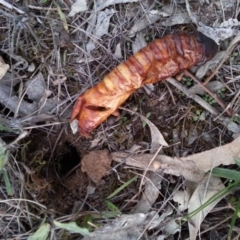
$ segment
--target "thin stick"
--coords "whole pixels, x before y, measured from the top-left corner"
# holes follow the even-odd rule
[[[0,0],[0,4],[4,5],[6,7],[11,10],[13,9],[17,11],[17,12],[21,14],[25,14],[25,12],[20,9],[16,7],[4,0]]]
[[[188,71],[186,70],[184,71],[185,75],[186,75],[190,77],[205,90],[213,99],[215,99],[218,104],[225,110],[226,110],[226,111],[229,116],[233,116],[233,112],[232,109],[227,109],[227,108],[220,98],[218,98],[216,94],[215,94],[211,91],[201,82],[191,73]]]

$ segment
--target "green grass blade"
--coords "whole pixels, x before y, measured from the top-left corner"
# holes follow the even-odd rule
[[[117,216],[119,214],[121,214],[121,212],[117,206],[116,206],[108,200],[104,200],[104,201],[106,205],[110,211],[116,212]]]
[[[240,181],[240,172],[235,170],[220,168],[214,168],[211,173],[211,174],[215,176],[224,178],[233,180],[238,181]]]
[[[75,222],[63,223],[59,222],[55,220],[53,220],[54,225],[59,228],[66,230],[73,233],[78,233],[84,236],[88,235],[89,234],[89,230],[86,228],[82,228],[78,226],[77,225]]]
[[[6,170],[6,169],[1,170],[3,171],[3,177],[5,184],[8,196],[12,196],[13,194],[13,189],[10,182],[7,171]]]
[[[8,152],[3,141],[0,139],[0,173],[1,171],[4,167],[8,159]]]
[[[27,240],[46,240],[48,236],[50,229],[50,224],[46,223],[46,224],[41,225],[37,231],[32,235],[27,238]]]
[[[201,211],[210,204],[219,199],[221,199],[228,195],[230,193],[234,191],[239,188],[240,182],[240,181],[231,184],[227,187],[223,189],[216,194],[202,205],[198,208],[185,216],[181,219],[184,221],[188,221],[190,219],[199,212]]]
[[[110,199],[117,195],[118,193],[128,186],[134,181],[136,180],[138,176],[136,176],[134,177],[125,183],[117,189],[111,194],[105,199]]]
[[[61,20],[64,28],[67,32],[68,30],[68,26],[65,14],[63,13],[59,5],[54,1],[54,3],[56,7]]]
[[[240,167],[240,159],[234,159],[235,163]]]
[[[228,240],[231,240],[232,239],[231,235],[232,236],[233,229],[235,225],[236,221],[237,217],[238,218],[240,211],[240,199],[239,197],[238,201],[234,214],[231,221],[230,228],[228,235]]]
[[[0,125],[0,131],[10,132],[14,132],[12,129],[8,128],[1,124]]]

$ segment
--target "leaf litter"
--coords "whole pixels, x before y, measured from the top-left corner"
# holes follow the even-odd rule
[[[65,135],[60,129],[53,129],[60,135],[53,138],[50,145],[59,144],[59,149],[67,143],[75,147],[80,155],[76,159],[78,165],[81,158],[82,168],[95,183],[99,183],[103,177],[107,180],[112,157],[114,161],[123,163],[127,166],[144,170],[141,183],[142,194],[138,192],[138,202],[133,210],[138,214],[128,214],[115,220],[116,227],[112,227],[111,222],[105,225],[106,231],[101,228],[88,236],[103,237],[103,239],[111,239],[112,228],[114,229],[115,237],[130,234],[136,239],[145,234],[147,230],[154,229],[156,234],[161,231],[163,232],[157,236],[163,239],[169,234],[173,234],[180,231],[180,227],[172,217],[175,207],[170,207],[164,213],[163,208],[171,203],[166,198],[156,212],[151,212],[156,206],[163,190],[165,181],[176,181],[167,174],[175,176],[182,176],[186,181],[183,185],[186,189],[187,194],[183,194],[176,199],[176,194],[173,199],[185,206],[180,211],[188,209],[189,213],[194,210],[223,187],[222,182],[217,178],[213,179],[206,173],[216,166],[234,164],[233,158],[239,158],[239,124],[234,120],[224,117],[215,106],[205,104],[207,112],[211,112],[222,125],[229,131],[236,134],[235,140],[225,145],[216,144],[220,146],[210,150],[194,149],[201,152],[192,155],[190,151],[186,151],[187,157],[182,157],[183,146],[178,147],[178,157],[168,157],[172,154],[163,154],[171,149],[169,135],[163,135],[167,130],[169,121],[177,113],[181,113],[181,107],[178,103],[175,110],[171,112],[166,108],[163,117],[156,118],[155,112],[160,113],[158,109],[171,106],[165,102],[158,101],[154,108],[150,109],[152,118],[148,119],[144,113],[146,107],[143,105],[149,106],[146,100],[142,106],[139,100],[142,121],[141,119],[131,124],[132,117],[123,112],[123,123],[114,122],[116,128],[120,126],[127,129],[124,133],[128,139],[144,135],[137,143],[139,147],[135,150],[137,154],[121,152],[117,152],[119,145],[114,143],[114,133],[106,123],[104,131],[100,131],[92,148],[101,149],[106,148],[117,151],[109,154],[105,149],[103,154],[95,150],[88,154],[88,147],[84,146],[85,142],[76,138],[70,139],[72,136]],[[57,79],[56,82],[52,81],[53,86],[48,82],[49,78],[42,72],[35,74],[24,83],[25,91],[19,105],[18,92],[14,92],[9,99],[12,84],[18,87],[19,80],[15,82],[11,79],[17,79],[17,73],[6,74],[10,64],[6,63],[4,73],[0,75],[5,77],[0,82],[1,103],[21,119],[5,119],[4,125],[10,128],[19,121],[20,128],[26,127],[24,118],[29,118],[33,113],[54,114],[62,113],[67,107],[66,101],[60,100],[62,95],[68,96],[69,92],[65,92],[65,82],[69,85],[69,79]],[[113,54],[116,50],[116,56],[122,59],[122,54],[129,50],[121,39],[110,32],[112,21],[116,21],[116,17],[120,13],[121,7],[131,3],[139,4],[135,1],[95,1],[94,10],[83,24],[78,22],[80,26],[87,25],[85,38],[80,38],[79,45],[84,50],[86,46],[81,41],[87,39],[86,45],[91,42],[92,46],[88,50],[87,59],[95,60],[97,51],[102,59],[104,47]],[[160,10],[153,9],[148,5],[148,9],[141,17],[142,21],[136,16],[133,20],[124,37],[134,43],[132,47],[133,51],[147,43],[143,41],[146,34],[145,28],[151,34],[152,26],[166,29],[180,23],[185,24],[193,22],[198,18],[197,11],[194,13],[194,3],[186,1],[188,8],[169,5],[162,5]],[[57,191],[52,186],[56,185],[61,194],[57,194],[58,201],[54,202],[61,207],[68,199],[71,204],[74,198],[79,197],[88,188],[87,179],[79,168],[66,179],[62,178],[69,192],[55,184],[56,180],[49,180],[51,184],[42,181],[41,177],[35,175],[32,164],[29,170],[32,180],[27,185],[32,192],[34,187],[30,188],[31,184],[35,186],[35,195],[41,201],[47,203],[51,192]],[[198,28],[219,42],[236,34],[239,21],[230,17],[227,21],[216,22],[211,27],[205,22],[197,24]],[[196,74],[200,78],[207,76],[210,68],[215,74],[221,68],[237,46],[239,39],[238,35],[230,44],[229,48],[205,66],[200,68]],[[63,15],[65,14],[72,18],[77,18],[80,12],[84,17],[85,11],[91,11],[85,1],[77,1],[71,7],[70,13],[62,11],[60,19],[66,23],[70,20]],[[190,236],[194,239],[199,231],[200,223],[217,202],[214,203],[192,218],[189,222]],[[11,56],[16,64],[11,65],[11,70],[18,71],[24,71],[30,63],[29,59],[19,53]],[[79,62],[85,74],[91,69],[90,79],[96,81],[94,74],[101,78],[97,63],[107,65],[104,61],[98,60],[92,65],[90,61],[84,67],[85,60]],[[194,95],[193,100],[199,99],[204,92],[196,85],[189,89],[185,87],[185,93]],[[201,134],[197,130],[192,139],[186,138],[188,144],[183,147],[196,148],[197,142],[201,140]],[[222,82],[212,81],[206,86],[213,92],[220,90],[223,85]],[[116,43],[113,47],[103,43],[102,50],[99,44],[102,40],[106,41],[106,37],[113,39]],[[94,205],[93,195],[98,194],[95,189],[94,194],[86,194],[86,198],[90,204]],[[63,229],[78,228],[73,222],[59,227]],[[58,68],[53,68],[53,72],[65,76],[70,76]],[[150,99],[159,89],[155,87],[147,94]],[[80,79],[82,86],[87,81],[83,74],[75,79]],[[165,147],[161,153],[156,155],[161,143]],[[50,146],[44,145],[39,148],[43,153]],[[55,94],[54,83],[58,89],[58,97],[54,99]],[[23,14],[19,7],[11,8],[18,13]],[[143,120],[151,130],[142,128]],[[219,8],[225,9],[226,2],[224,0]],[[181,121],[176,121],[174,126],[177,130]],[[66,44],[59,44],[60,48],[71,47]],[[50,194],[45,199],[39,192]],[[0,1],[3,6],[10,7],[5,1]],[[172,98],[178,101],[176,90]],[[178,86],[175,82],[169,80],[168,83]],[[133,103],[127,102],[129,106],[134,109]],[[210,121],[207,114],[203,121]],[[84,56],[83,51],[78,52],[79,56]],[[69,214],[69,209],[67,205],[60,210],[67,209]],[[142,94],[141,90],[135,97],[135,99]],[[189,184],[189,181],[193,181],[200,184]],[[30,163],[25,161],[26,170]],[[75,219],[66,215],[62,218]],[[44,162],[40,160],[40,166],[44,166]],[[166,222],[172,223],[168,229]],[[57,206],[49,204],[50,209]],[[184,139],[180,133],[180,142]],[[150,146],[150,148],[141,148],[141,146]],[[46,231],[50,231],[48,223]],[[48,168],[48,173],[54,170]],[[58,64],[60,63],[59,59],[55,59]],[[30,159],[36,159],[35,155]],[[208,4],[204,2],[201,6]],[[107,68],[103,69],[106,73]],[[103,165],[101,159],[105,162]],[[165,33],[161,32],[160,36]],[[131,39],[134,34],[135,38]]]
[[[155,162],[153,162],[150,166],[151,171],[156,171],[162,168],[164,172],[178,176],[182,176],[186,179],[195,182],[201,181],[204,176],[206,172],[210,171],[211,169],[220,165],[230,165],[235,163],[234,159],[240,157],[240,152],[239,148],[240,140],[240,136],[232,142],[222,146],[217,147],[213,149],[205,151],[185,157],[178,158],[174,157],[174,158],[168,156],[160,155],[156,156],[155,161],[159,162],[159,169],[154,169]],[[133,166],[136,166],[142,169],[146,169],[148,165],[150,160],[153,158],[153,154],[145,154],[128,157],[128,154],[123,152],[116,152],[111,154],[114,161],[122,162],[121,161],[126,160],[126,164]]]

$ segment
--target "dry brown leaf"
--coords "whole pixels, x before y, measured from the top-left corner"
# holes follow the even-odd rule
[[[44,77],[43,76],[41,72],[40,72],[31,79],[27,81],[25,85],[26,89],[26,94],[27,94],[29,99],[33,101],[40,101],[40,100],[44,95],[46,87],[47,88]]]
[[[5,63],[1,56],[0,57],[0,81],[1,79],[4,75],[5,75],[9,68],[9,66],[10,65],[6,64]]]
[[[168,146],[168,144],[165,140],[163,136],[157,127],[146,117],[138,113],[126,108],[122,107],[119,108],[134,114],[138,116],[149,126],[151,134],[151,150],[155,150],[159,148],[160,145],[164,146]]]
[[[177,176],[182,176],[186,179],[190,181],[197,182],[201,181],[205,176],[206,172],[217,166],[221,165],[226,165],[235,164],[234,159],[236,158],[240,158],[240,136],[230,143],[210,150],[195,154],[191,155],[187,157],[178,158],[174,157],[174,158],[163,155],[156,156],[155,160],[149,167],[149,163],[152,159],[154,155],[152,154],[146,154],[130,156],[128,153],[120,152],[116,152],[111,154],[114,161],[121,162],[126,160],[126,165],[134,166],[143,169],[147,168],[152,171],[157,171],[156,165],[166,173],[171,174]]]
[[[177,209],[181,212],[185,211],[188,207],[189,202],[190,198],[190,193],[187,189],[186,191],[181,190],[177,190],[173,195],[173,201],[177,203],[178,203],[178,205]]]
[[[108,33],[109,26],[110,22],[110,20],[113,14],[117,12],[112,8],[111,9],[107,9],[103,11],[100,11],[97,16],[97,20],[94,32],[93,33],[96,37],[100,38],[104,35]]]
[[[69,14],[67,15],[70,17],[74,17],[75,15],[76,14],[80,12],[86,11],[88,9],[87,5],[87,1],[85,0],[76,0],[76,2],[71,6],[71,10]]]
[[[235,19],[231,18],[227,20],[222,22],[219,27],[228,28],[239,26],[240,26],[240,21],[237,20],[239,19]]]
[[[95,49],[96,42],[98,42],[93,38],[97,39],[102,37],[103,35],[108,34],[109,24],[110,24],[110,20],[112,16],[116,11],[112,8],[111,9],[107,9],[103,11],[98,12],[98,13],[95,20],[97,22],[94,22],[94,27],[92,27],[91,32],[89,32],[92,36],[87,45],[86,46],[87,51],[90,53],[93,49]]]
[[[210,91],[215,92],[216,92],[221,89],[225,87],[225,86],[222,82],[218,81],[213,81],[209,82],[206,86]],[[189,93],[191,94],[195,94],[202,95],[206,93],[206,91],[198,84],[195,85],[189,89]]]
[[[122,52],[121,45],[119,42],[116,46],[115,52],[114,55],[116,58],[121,59],[123,58],[122,54],[121,50]]]
[[[154,229],[160,229],[166,232],[173,232],[179,229],[179,225],[175,224],[171,221],[168,221],[169,224],[161,224],[173,211],[167,207],[160,217],[157,212],[153,211],[147,214],[141,213],[122,215],[113,220],[109,219],[106,224],[96,230],[83,238],[83,240],[93,240],[97,239],[112,240],[120,240],[141,239],[145,239],[145,231],[149,229],[149,230]],[[158,234],[157,238],[156,237],[153,239],[166,239],[164,235]]]
[[[162,21],[159,23],[163,26],[172,26],[180,24],[185,24],[190,22],[191,20],[186,12],[181,8],[173,8],[173,4],[166,4],[160,9],[162,10],[154,10],[146,11],[146,15],[140,20],[137,20],[136,22],[131,28],[128,35],[131,37],[135,35],[136,33],[141,31],[150,25],[156,22],[160,19],[162,18]]]
[[[223,58],[226,53],[225,51],[221,51],[217,53],[214,57],[199,68],[196,73],[196,77],[199,79],[202,79],[209,70],[213,70],[219,63]]]
[[[159,174],[153,173],[154,172],[149,172],[146,176],[146,180],[144,192],[142,195],[142,197],[140,200],[134,208],[133,213],[148,213],[157,199],[159,195],[159,189],[161,189],[161,185],[163,178],[164,177]]]
[[[53,80],[52,83],[54,86],[60,85],[64,83],[67,79],[68,78],[64,75],[57,75],[57,79]]]
[[[199,184],[195,191],[194,192],[189,202],[188,207],[188,212],[189,214],[201,206],[217,193],[223,189],[224,189],[224,185],[220,179],[220,178],[212,176],[207,175]],[[201,211],[192,217],[188,222],[190,237],[191,240],[197,239],[196,238],[202,222],[206,216],[214,207],[221,199],[225,197],[223,194],[222,198],[219,198],[207,206]]]
[[[99,10],[98,11],[103,9],[111,5],[123,3],[136,2],[140,1],[138,0],[98,0],[96,1],[95,2],[95,10]]]

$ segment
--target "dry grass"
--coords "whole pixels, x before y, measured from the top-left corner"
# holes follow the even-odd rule
[[[80,172],[66,179],[63,168],[67,168],[66,159],[69,158],[69,172],[77,164],[77,160],[92,149],[107,149],[111,151],[126,150],[137,144],[145,151],[149,151],[151,139],[150,132],[140,119],[124,111],[119,118],[110,118],[94,132],[94,142],[71,134],[68,122],[73,105],[78,95],[98,82],[117,65],[133,53],[132,48],[135,38],[128,35],[130,29],[136,21],[143,19],[149,11],[159,9],[167,1],[143,1],[139,3],[130,3],[113,5],[114,14],[110,22],[108,33],[99,38],[90,32],[95,11],[91,10],[94,1],[89,1],[90,9],[71,18],[67,18],[68,30],[64,29],[64,24],[54,3],[47,2],[41,6],[38,2],[19,2],[12,3],[17,9],[10,10],[0,3],[0,54],[11,67],[6,80],[10,82],[10,94],[15,94],[21,102],[25,101],[29,106],[34,103],[28,96],[25,83],[40,72],[43,76],[50,94],[41,99],[40,106],[44,106],[47,101],[51,101],[55,104],[49,111],[26,115],[15,112],[8,106],[0,103],[0,118],[7,120],[3,125],[13,130],[12,132],[0,131],[0,137],[8,144],[15,140],[19,132],[28,131],[28,136],[10,147],[11,154],[5,166],[13,192],[12,196],[8,196],[5,184],[1,177],[0,206],[0,235],[5,239],[26,239],[38,229],[43,219],[52,224],[53,219],[64,222],[74,221],[85,227],[88,220],[94,222],[94,216],[108,209],[103,201],[107,196],[129,179],[141,171],[134,169],[125,169],[121,166],[115,166],[103,183],[96,187],[94,194],[86,193],[87,186],[91,185],[88,178]],[[233,133],[214,117],[197,104],[168,83],[158,83],[149,95],[142,88],[132,95],[125,106],[147,116],[157,126],[171,146],[165,150],[165,154],[179,156],[199,152],[230,142],[233,138]],[[226,90],[217,92],[225,105],[230,106],[236,114],[232,120],[239,125],[240,97],[240,67],[240,47],[236,45],[229,57],[213,77],[224,84]],[[228,207],[228,199],[224,199],[203,223],[202,237],[214,236],[218,239],[226,239],[228,231],[227,225],[232,214]],[[162,213],[167,205],[173,205],[172,196],[177,189],[184,188],[183,179],[165,175],[160,194],[151,209],[158,209],[158,213]],[[130,185],[111,201],[123,212],[129,213],[139,200],[142,191],[138,191],[140,180]],[[161,25],[162,18],[142,31],[145,40],[149,41],[177,30],[194,30],[194,26],[190,24],[172,26],[168,27]],[[76,235],[53,228],[49,239],[77,239]],[[61,1],[57,2],[66,17],[69,12],[69,4]],[[186,239],[187,233],[185,224],[175,238]],[[119,59],[114,55],[117,44],[120,44],[123,59]],[[95,45],[95,49],[90,53],[87,49],[87,45],[91,40]],[[171,6],[175,9],[185,6],[171,0]],[[223,111],[216,103],[211,103],[216,110]],[[176,211],[171,218],[178,218],[180,213]],[[221,44],[220,49],[225,49],[228,42]],[[198,7],[203,10],[197,3],[193,7]],[[74,150],[77,156],[71,155]],[[21,8],[26,14],[20,13]],[[205,116],[199,116],[205,111]],[[212,11],[211,17],[215,17]]]

